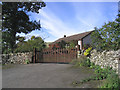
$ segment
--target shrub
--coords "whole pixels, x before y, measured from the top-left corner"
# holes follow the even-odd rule
[[[90,64],[90,68],[93,69],[95,68],[95,64],[91,62]]]
[[[29,64],[30,63],[28,59],[26,59],[25,62],[25,64]]]
[[[95,63],[90,62],[90,60],[85,56],[80,56],[80,58],[76,60],[73,61],[74,65],[77,66],[84,66],[89,67],[96,70],[94,70],[94,71],[96,75],[94,76],[90,76],[89,78],[81,80],[79,84],[82,84],[91,80],[101,80],[106,79],[102,85],[98,87],[101,88],[110,88],[112,90],[120,90],[120,80],[118,76],[115,71],[116,70],[114,70],[110,67],[102,68],[98,65],[93,64]]]
[[[90,59],[85,56],[81,55],[79,58],[79,59],[74,60],[73,59],[72,64],[76,66],[81,66],[90,67],[91,61],[90,63]]]
[[[108,76],[106,80],[103,84],[103,85],[99,87],[101,88],[111,88],[113,90],[120,90],[120,80],[117,74],[113,73],[112,73],[109,75]]]
[[[99,66],[96,68],[95,69],[96,78],[97,76],[99,81],[100,80],[107,78],[109,74],[110,75],[112,73],[114,73],[114,69],[113,71],[112,68],[106,67],[108,68],[103,68],[103,69]]]
[[[85,44],[83,45],[85,50],[91,46],[90,44]]]
[[[82,84],[91,80],[100,80],[107,79],[103,81],[105,82],[101,83],[103,84],[98,87],[100,88],[110,88],[112,90],[120,90],[120,80],[118,76],[115,72],[115,71],[111,69],[113,68],[107,67],[102,69],[100,66],[96,65],[94,65],[94,63],[89,64],[94,66],[92,67],[94,67],[96,76],[91,76],[88,78],[84,79],[80,81],[80,84]]]
[[[87,49],[86,49],[84,53],[85,56],[89,56],[90,54],[91,49],[92,51],[92,47],[91,47]]]

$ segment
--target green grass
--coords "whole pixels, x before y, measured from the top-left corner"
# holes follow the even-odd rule
[[[7,69],[12,68],[18,66],[15,64],[8,64],[6,65],[2,65],[2,69]]]
[[[83,88],[98,88],[98,86],[99,86],[106,80],[90,80],[90,81],[86,79],[87,80],[82,80],[78,82],[79,81],[75,81],[71,84],[73,84],[73,87],[77,87],[81,88],[85,87]]]

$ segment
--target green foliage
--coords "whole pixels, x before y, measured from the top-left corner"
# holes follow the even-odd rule
[[[113,72],[107,76],[106,80],[104,80],[104,82],[99,86],[97,87],[100,88],[108,88],[112,90],[119,90],[120,88],[120,80],[117,74],[114,73],[116,72]],[[94,80],[102,80],[101,76],[97,77],[98,76],[92,76],[90,77],[82,80],[78,83],[77,81],[77,83],[75,82],[72,84],[82,84],[89,81]]]
[[[113,71],[111,67],[102,68],[98,65],[96,65],[93,63],[91,63],[90,67],[92,70],[93,68],[96,75],[95,78],[98,80],[102,80],[107,78],[108,76],[109,75],[116,72],[114,70]]]
[[[60,47],[61,48],[65,48],[66,44],[67,44],[63,39],[60,43],[59,41],[58,44]]]
[[[75,48],[76,44],[77,46],[77,41],[76,41],[72,40],[74,41],[68,42],[69,46],[69,48]]]
[[[25,40],[25,37],[17,36],[16,39],[17,41],[22,42]]]
[[[103,69],[99,66],[95,68],[95,73],[98,80],[101,80],[102,78],[102,80],[108,77],[108,75],[109,75],[113,72],[115,72],[111,69],[113,68],[103,68]]]
[[[78,66],[82,66],[89,67],[90,66],[90,62],[89,58],[88,58],[85,56],[80,56],[79,59],[75,60],[72,61],[72,65],[73,63],[74,65],[80,67]]]
[[[89,44],[85,44],[83,45],[85,50],[90,47],[92,46]]]
[[[90,55],[90,51],[92,50],[92,47],[89,47],[89,48],[85,50],[84,55],[86,56]]]
[[[108,76],[106,80],[100,87],[101,88],[110,88],[112,90],[119,90],[120,88],[120,80],[117,74],[113,73],[109,75]]]
[[[62,48],[67,48],[68,49],[75,48],[76,44],[77,46],[77,41],[73,40],[69,42],[64,41],[63,39],[61,42],[58,42],[59,47]]]
[[[75,43],[73,42],[68,43],[70,44],[70,47],[68,48],[75,48]]]
[[[86,66],[91,68],[94,69],[95,75],[96,76],[91,76],[88,78],[84,79],[79,82],[73,82],[74,85],[81,84],[82,84],[89,81],[94,80],[105,80],[105,81],[101,86],[100,84],[99,88],[110,88],[112,90],[119,90],[120,88],[120,80],[118,76],[114,70],[113,71],[111,67],[101,68],[100,66],[96,65],[93,63],[88,60],[90,59],[86,60],[87,58],[85,56],[81,56],[79,62],[78,60],[74,60],[74,63],[72,60],[72,64],[73,62],[75,66]],[[82,63],[81,61],[82,59]]]
[[[27,58],[25,61],[25,64],[29,64],[30,62]]]
[[[40,30],[41,26],[40,27],[40,22],[35,21],[31,21],[29,18],[29,17],[28,13],[30,12],[35,13],[39,13],[39,9],[42,9],[40,8],[45,7],[45,3],[43,2],[35,2],[37,3],[31,2],[2,2],[2,32],[3,34],[4,32],[3,37],[5,37],[3,41],[2,40],[3,46],[3,50],[6,50],[6,48],[10,48],[12,51],[13,53],[13,51],[16,47],[16,39],[17,41],[16,34],[19,33],[24,33],[26,34],[34,30],[38,30],[36,29]]]
[[[112,50],[110,49],[116,50],[120,48],[120,23],[119,25],[120,21],[120,18],[116,19],[115,21],[106,23],[100,28],[98,29],[99,28],[95,28],[95,30],[92,34],[92,41],[93,39],[92,43],[96,48],[98,50],[102,50],[100,51],[105,50]]]
[[[98,29],[99,28],[95,28],[95,30],[92,34],[92,39],[93,39],[92,43],[95,48],[96,46],[96,49],[101,51],[106,50],[112,50],[110,49],[116,50],[120,49],[120,14],[118,14],[118,18],[117,18],[112,22],[105,23],[102,27]]]
[[[92,61],[90,64],[90,68],[93,69],[95,68],[95,65]]]
[[[35,37],[34,39],[30,39],[27,41],[19,42],[17,43],[17,47],[15,51],[18,52],[24,52],[33,51],[34,47],[35,48],[39,50],[43,50],[41,49],[45,48],[45,44],[41,37]],[[31,38],[32,38],[32,37],[31,36]]]
[[[9,32],[5,31],[6,32],[2,32],[2,53],[6,53],[6,54],[11,52],[12,50],[11,51],[11,47],[12,43],[11,45],[12,40],[11,42],[12,38],[11,40],[11,34]]]
[[[33,36],[32,35],[31,40],[34,40],[35,38],[35,36]]]

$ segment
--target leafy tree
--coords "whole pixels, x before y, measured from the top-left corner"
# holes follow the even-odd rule
[[[23,37],[17,36],[16,39],[17,40],[20,42],[23,42],[25,39],[25,37]]]
[[[92,34],[93,41],[93,45],[95,45],[96,49],[99,50],[111,50],[111,49],[115,50],[120,49],[120,14],[119,14],[117,19],[114,20],[116,21],[105,23],[101,28],[97,29],[99,28],[95,28],[95,30]]]
[[[34,48],[37,48],[37,50],[43,50],[41,49],[45,48],[45,44],[42,38],[40,37],[36,37],[33,39],[32,40],[32,36],[31,39],[27,40],[29,41],[18,42],[17,45],[16,52],[24,52],[33,51]]]
[[[75,48],[76,44],[77,46],[77,41],[72,40],[72,41],[67,44],[69,44],[69,48]]]
[[[34,40],[35,38],[35,36],[33,36],[32,35],[31,40]]]
[[[41,26],[40,27],[40,22],[34,21],[30,21],[29,17],[28,12],[37,13],[39,13],[39,9],[41,9],[41,8],[46,6],[47,5],[43,2],[34,2],[36,3],[32,2],[3,2],[2,5],[2,18],[3,22],[2,24],[3,28],[2,31],[5,35],[6,33],[10,35],[10,37],[6,35],[6,38],[5,39],[9,38],[9,42],[8,40],[5,40],[10,45],[9,48],[13,50],[12,51],[15,49],[16,45],[16,34],[19,33],[24,33],[26,34],[32,31],[37,29],[40,30]],[[3,42],[4,43],[4,39]]]
[[[2,53],[7,53],[11,52],[11,48],[9,47],[11,47],[10,43],[11,43],[10,37],[11,39],[11,34],[6,31],[4,32],[2,32]]]
[[[58,44],[60,47],[61,48],[65,48],[66,44],[67,44],[63,39],[60,43],[59,41]]]

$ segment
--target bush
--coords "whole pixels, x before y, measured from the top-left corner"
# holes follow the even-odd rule
[[[83,55],[78,58],[80,59],[73,60],[72,63],[73,64],[76,66],[81,66],[90,67],[91,61],[90,63],[90,59],[85,56],[84,57]]]
[[[30,62],[27,58],[25,61],[25,64],[29,64]]]
[[[103,85],[99,87],[101,88],[111,88],[113,90],[120,90],[120,80],[117,74],[113,73],[109,75],[108,76],[106,80],[103,84]]]
[[[95,71],[94,71],[96,75],[97,76],[92,76],[86,79],[84,79],[80,82],[81,84],[87,82],[91,80],[101,80],[106,79],[104,83],[100,86],[98,87],[101,88],[110,88],[112,90],[119,90],[120,89],[119,85],[120,87],[120,80],[118,76],[114,70],[110,67],[102,68],[98,65],[93,64],[95,63],[90,62],[90,60],[85,56],[80,56],[80,58],[76,60],[75,60],[71,63],[74,63],[75,66],[84,66],[89,67],[93,69],[95,69]]]
[[[83,45],[85,50],[90,47],[92,46],[89,44],[85,44]]]
[[[90,54],[91,49],[92,51],[92,47],[91,47],[87,49],[86,49],[84,53],[85,56],[89,56]]]
[[[113,71],[112,68],[108,67],[102,69],[99,65],[96,69],[95,67],[95,72],[96,76],[98,79],[99,80],[106,79],[111,73],[115,73],[114,69]]]

